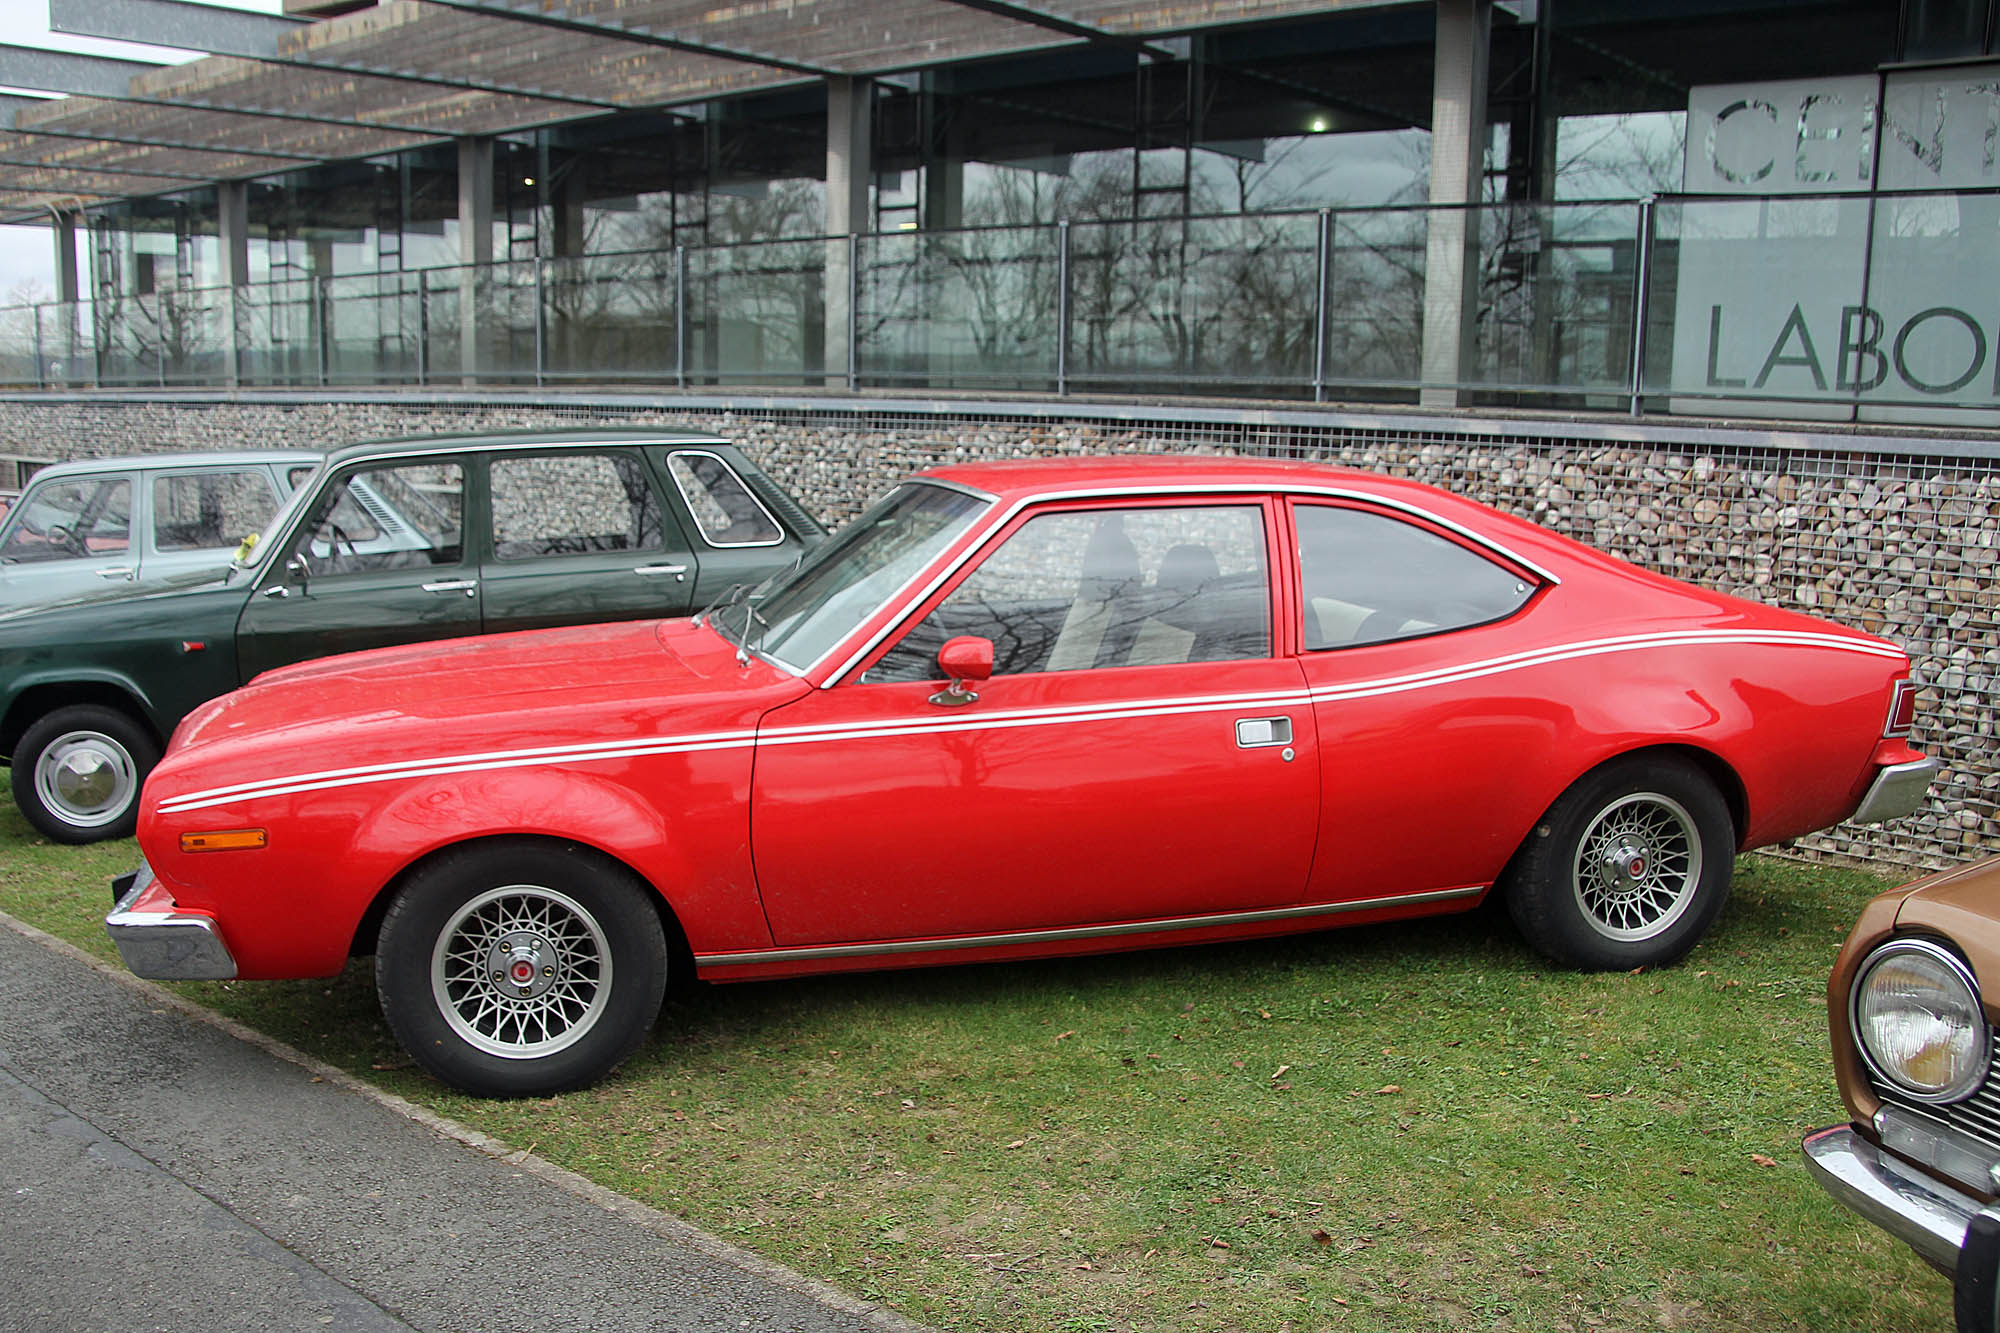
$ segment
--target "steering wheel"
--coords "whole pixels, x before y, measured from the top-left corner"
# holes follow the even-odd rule
[[[84,544],[70,527],[58,524],[51,524],[44,531],[45,538],[51,545],[59,546],[78,554],[87,553]]]

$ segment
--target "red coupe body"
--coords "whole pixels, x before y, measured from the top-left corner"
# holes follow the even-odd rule
[[[1190,943],[1466,909],[1496,885],[1581,779],[1636,756],[1680,767],[1726,807],[1728,852],[1915,805],[1932,770],[1893,723],[1909,660],[1880,638],[1659,577],[1491,509],[1415,484],[1312,465],[1211,458],[972,465],[929,472],[896,492],[903,507],[950,506],[954,518],[922,530],[886,501],[796,574],[818,600],[789,620],[783,585],[740,613],[512,634],[356,654],[278,670],[190,715],[145,786],[139,837],[152,877],[120,906],[126,923],[198,925],[246,979],[329,975],[365,951],[400,884],[453,848],[524,836],[588,850],[641,883],[710,981]],[[942,689],[938,643],[962,626],[1001,645],[992,677]],[[919,531],[865,575],[822,574],[866,543],[868,528]],[[1642,885],[1649,845],[1619,843],[1624,885]],[[1144,605],[1138,629],[1111,614],[1122,596]],[[1172,589],[1194,567],[1200,616]],[[1881,798],[1884,774],[1902,774],[1902,798]],[[1388,614],[1372,602],[1429,597]]]

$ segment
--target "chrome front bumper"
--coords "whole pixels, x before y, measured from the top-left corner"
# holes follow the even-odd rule
[[[127,967],[137,976],[158,980],[227,980],[237,976],[237,965],[212,918],[179,911],[163,891],[151,893],[151,900],[141,907],[140,899],[158,887],[149,866],[142,862],[138,870],[113,881],[114,907],[105,919],[106,929]]]
[[[1809,1135],[1802,1144],[1806,1163],[1814,1178],[1835,1200],[1907,1244],[1929,1262],[1948,1275],[1956,1273],[1969,1227],[1985,1207],[1972,1197],[1909,1166],[1880,1149],[1849,1126],[1835,1126]]]
[[[1857,823],[1877,823],[1900,818],[1914,812],[1922,806],[1932,780],[1942,767],[1940,761],[1933,756],[1921,760],[1883,767],[1879,772],[1850,820]]]

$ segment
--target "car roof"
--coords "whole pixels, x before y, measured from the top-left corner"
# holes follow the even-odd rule
[[[244,450],[132,455],[73,460],[51,464],[36,471],[29,484],[46,477],[58,478],[118,471],[150,471],[201,466],[235,466],[269,464],[316,464],[322,457],[321,452],[308,450]]]
[[[983,491],[1004,500],[1020,500],[1099,489],[1109,492],[1160,487],[1189,488],[1256,488],[1276,491],[1338,488],[1403,499],[1449,495],[1424,484],[1351,468],[1321,463],[1224,455],[1131,455],[1028,459],[944,465],[919,474]]]
[[[561,448],[608,444],[681,444],[715,447],[729,445],[729,441],[712,433],[667,427],[647,429],[624,427],[592,429],[528,430],[402,437],[346,444],[329,451],[329,460],[336,463],[355,457],[463,451],[496,448],[544,447]]]

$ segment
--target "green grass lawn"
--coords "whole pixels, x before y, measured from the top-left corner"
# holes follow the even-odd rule
[[[1824,977],[1849,924],[1878,880],[1755,857],[1739,871],[1733,900],[1713,936],[1676,968],[1606,976],[1555,972],[1523,948],[1500,912],[1246,944],[1068,961],[708,988],[670,1004],[647,1047],[599,1089],[541,1100],[493,1104],[456,1096],[410,1068],[380,1022],[365,961],[333,982],[185,984],[186,995],[400,1094],[775,1259],[938,1327],[1037,1330],[1511,1329],[1942,1330],[1951,1326],[1949,1286],[1895,1242],[1834,1206],[1807,1178],[1797,1147],[1805,1131],[1844,1119],[1826,1057]],[[132,843],[74,849],[41,844],[7,801],[0,808],[0,908],[104,957],[108,878],[136,862]]]

